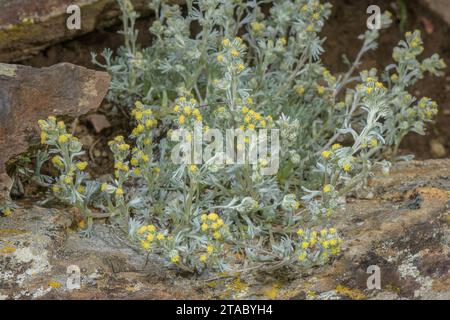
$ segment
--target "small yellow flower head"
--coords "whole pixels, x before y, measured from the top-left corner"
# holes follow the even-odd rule
[[[325,88],[323,86],[319,85],[317,85],[316,88],[317,92],[322,95],[325,91]]]
[[[329,246],[329,242],[328,241],[324,241],[323,240],[322,245],[324,248],[328,248]]]
[[[106,183],[102,183],[101,186],[100,190],[103,192],[108,188],[108,184]]]
[[[298,229],[297,231],[297,235],[302,236],[304,234],[304,230],[302,229]]]
[[[305,88],[301,85],[296,86],[294,88],[296,93],[301,96],[302,95],[304,94],[305,90]]]
[[[188,170],[193,173],[198,171],[198,169],[196,165],[195,164],[191,164],[190,166],[189,164]]]
[[[328,193],[332,190],[332,186],[329,184],[328,184],[323,187],[323,191],[324,193]]]
[[[160,173],[161,169],[158,167],[154,167],[152,170],[153,172],[157,174]]]
[[[308,32],[314,32],[314,27],[311,23],[310,26],[309,24],[306,30]]]
[[[138,160],[135,158],[131,158],[130,163],[132,164],[130,165],[137,166],[138,164]]]
[[[157,240],[160,241],[164,240],[165,237],[164,234],[160,233],[157,235]]]
[[[208,230],[208,224],[204,223],[201,225],[201,229],[204,233],[205,232]]]
[[[57,124],[58,128],[62,130],[65,129],[65,125],[63,121],[59,121]]]
[[[57,156],[53,156],[51,160],[54,165],[60,167],[64,166],[63,165],[63,161],[62,163],[61,157]]]
[[[171,257],[171,262],[174,263],[178,263],[180,259],[179,255],[175,255]]]
[[[304,261],[306,258],[306,252],[302,252],[298,257],[299,261]]]
[[[235,49],[232,49],[231,52],[230,52],[233,57],[238,57],[239,56],[239,52]]]
[[[181,124],[181,125],[185,123],[185,116],[184,115],[180,115],[178,119],[179,124]]]
[[[150,243],[147,241],[142,240],[141,243],[142,248],[146,250],[150,248]]]
[[[212,245],[208,245],[207,248],[207,253],[210,254],[214,251],[214,246]]]
[[[395,72],[394,74],[392,74],[390,78],[392,82],[396,82],[398,80],[398,76]]]
[[[207,218],[209,219],[207,220],[214,221],[215,221],[219,218],[217,214],[213,212],[211,213],[209,213]]]
[[[135,175],[139,175],[140,173],[140,169],[139,168],[135,168],[134,167],[133,172]]]
[[[140,234],[144,234],[146,232],[147,228],[146,226],[140,226],[142,227],[138,228],[137,233]]]
[[[252,29],[254,32],[258,32],[262,31],[265,27],[266,26],[262,23],[258,22],[252,22],[251,25]]]
[[[125,193],[124,192],[122,188],[117,188],[116,190],[116,194],[117,196],[121,196]]]
[[[213,230],[217,230],[219,227],[218,223],[214,222],[216,223],[212,223],[211,226],[211,227]]]
[[[73,180],[71,176],[66,176],[63,181],[64,181],[65,184],[71,185],[73,182]]]
[[[237,65],[237,70],[240,72],[242,72],[245,68],[244,64],[240,63]]]
[[[174,112],[177,113],[180,111],[181,107],[179,105],[175,105],[173,109]]]
[[[153,242],[154,238],[154,234],[151,234],[151,233],[147,235],[146,240],[150,242]]]
[[[309,243],[305,241],[303,243],[302,241],[301,248],[303,249],[307,249],[309,245]]]
[[[45,132],[41,132],[40,136],[41,140],[41,144],[45,144],[47,137],[47,133]]]
[[[141,124],[139,124],[135,129],[138,134],[143,132],[145,129],[145,127]]]
[[[341,144],[337,143],[335,144],[333,144],[331,148],[332,148],[333,152],[334,151],[341,148],[342,147]]]
[[[77,168],[81,171],[85,170],[87,168],[88,164],[86,161],[82,161],[84,162],[78,162],[76,165]]]
[[[64,134],[60,136],[59,135],[58,142],[61,144],[63,144],[67,142],[69,138],[68,137],[68,136]]]
[[[204,263],[205,261],[206,263],[207,257],[206,255],[205,255],[201,255],[199,259],[200,261]]]
[[[335,239],[331,239],[330,241],[329,239],[329,244],[332,246],[336,246],[337,244],[337,240]]]
[[[374,90],[373,89],[372,87],[368,87],[367,89],[366,87],[366,93],[368,94],[372,94],[370,93]]]
[[[331,234],[335,234],[336,233],[336,229],[334,228],[329,228],[329,233]]]
[[[215,231],[213,234],[214,239],[218,240],[219,239],[221,238],[221,235],[219,231]]]
[[[59,193],[60,191],[60,187],[56,185],[53,185],[52,187],[52,191],[55,193]]]
[[[222,40],[222,45],[224,46],[228,46],[230,44],[230,40],[225,38],[225,39]]]
[[[146,229],[148,232],[152,232],[152,233],[156,231],[156,227],[153,225],[148,225],[146,228]]]
[[[138,121],[142,119],[143,115],[143,113],[139,111],[137,112],[135,112],[134,116],[137,121],[138,119]]]
[[[191,113],[191,108],[189,106],[185,106],[183,109],[183,113],[186,115],[190,115]]]
[[[349,172],[351,169],[351,165],[348,163],[344,163],[342,167],[342,168],[345,172]]]
[[[321,236],[323,237],[327,235],[328,231],[326,229],[322,229],[320,232]]]
[[[370,146],[374,148],[378,146],[378,140],[374,138],[370,140]]]
[[[223,62],[224,60],[224,56],[222,55],[218,55],[217,58],[216,58],[219,63]]]
[[[246,114],[247,113],[249,112],[249,108],[245,106],[243,107],[242,108],[242,113]]]
[[[202,214],[201,217],[201,221],[203,221],[203,222],[207,220],[208,216],[207,214]]]
[[[252,105],[254,102],[252,98],[251,97],[247,97],[246,99],[246,103],[249,105]]]
[[[141,101],[136,101],[135,103],[135,107],[138,109],[142,109],[143,107],[143,105]]]
[[[85,187],[80,185],[77,189],[78,193],[84,193],[85,191]]]
[[[330,157],[331,153],[330,151],[326,150],[324,151],[323,151],[321,155],[322,155],[323,158],[328,159]]]

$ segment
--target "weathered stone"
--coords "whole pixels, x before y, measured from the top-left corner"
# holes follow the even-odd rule
[[[47,47],[52,44],[73,38],[90,32],[96,29],[111,26],[120,22],[121,13],[116,0],[0,0],[0,62],[17,61],[28,57]],[[69,30],[65,24],[70,15],[66,13],[67,7],[73,4],[78,5],[81,10],[81,30]],[[130,0],[141,16],[149,15],[150,11],[146,0]],[[171,1],[178,4],[183,1]]]
[[[111,123],[110,123],[105,115],[101,114],[92,114],[87,117],[87,120],[90,122],[94,129],[96,133],[100,133],[103,130],[111,127]]]
[[[450,10],[449,1],[447,0],[422,0],[422,2],[438,15],[448,24],[450,25]]]
[[[48,68],[37,69],[31,67],[16,65],[0,64],[0,201],[7,196],[11,181],[6,172],[5,164],[10,159],[26,151],[31,144],[37,141],[37,120],[46,118],[50,115],[75,117],[96,109],[102,101],[109,87],[110,77],[107,73],[94,71],[66,63],[62,63]]]
[[[0,219],[0,284],[0,297],[22,299],[35,298],[58,299],[62,298],[81,299],[115,299],[119,298],[140,299],[252,298],[307,299],[450,299],[449,254],[449,220],[450,160],[433,160],[433,161],[401,163],[395,166],[390,176],[377,175],[372,181],[370,186],[375,198],[368,200],[348,199],[347,207],[336,215],[333,223],[341,232],[345,240],[342,253],[329,264],[302,272],[283,270],[278,272],[248,273],[239,276],[219,277],[204,275],[200,277],[181,275],[172,270],[164,269],[156,256],[151,256],[147,263],[145,253],[127,240],[120,232],[100,223],[94,225],[94,236],[89,239],[81,238],[75,233],[67,230],[70,216],[65,211],[51,210],[33,207],[16,210],[12,216]],[[67,278],[66,271],[69,265],[77,265],[81,270],[81,289],[70,291],[66,285]],[[381,273],[381,289],[367,289],[367,268],[371,265],[379,266]]]

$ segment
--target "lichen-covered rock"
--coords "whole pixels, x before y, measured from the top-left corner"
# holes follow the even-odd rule
[[[95,225],[93,238],[88,239],[82,238],[66,227],[70,224],[68,210],[51,210],[35,207],[17,210],[14,215],[0,220],[0,298],[70,298],[83,299],[118,298],[141,299],[251,298],[258,299],[450,299],[449,248],[450,160],[432,160],[397,164],[389,176],[378,175],[370,182],[371,199],[348,199],[347,207],[335,216],[335,223],[346,240],[342,253],[327,265],[303,271],[284,270],[277,272],[257,272],[240,274],[203,275],[199,277],[178,273],[174,270],[164,269],[156,256],[147,257],[139,248],[131,243],[118,231],[101,223]],[[70,264],[80,267],[80,289],[70,290],[67,286],[67,268]],[[381,289],[367,289],[368,266],[378,266],[380,270]]]
[[[39,142],[37,121],[48,117],[49,115],[75,117],[96,109],[99,107],[109,87],[110,77],[107,73],[94,71],[67,63],[58,64],[48,68],[38,69],[26,66],[4,64],[0,64],[0,202],[7,197],[11,181],[6,172],[5,164],[10,159],[26,151],[32,142]]]
[[[17,61],[29,57],[52,44],[73,38],[91,32],[96,29],[111,26],[120,22],[121,14],[116,0],[0,0],[0,62]],[[70,15],[66,13],[68,6],[73,4],[80,6],[81,16],[81,30],[68,30],[66,22]],[[149,13],[148,1],[143,0],[130,0],[134,7],[142,16]],[[173,3],[184,2],[174,0]]]

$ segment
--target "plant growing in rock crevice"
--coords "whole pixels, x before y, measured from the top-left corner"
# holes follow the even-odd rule
[[[408,87],[428,72],[438,76],[445,63],[436,55],[420,62],[416,58],[423,50],[419,32],[408,33],[394,50],[394,63],[381,72],[374,69],[357,71],[364,53],[377,47],[378,30],[367,31],[359,38],[364,42],[360,52],[346,74],[334,76],[322,64],[319,57],[323,51],[320,32],[331,11],[331,6],[315,0],[263,1],[271,5],[267,15],[255,1],[223,1],[213,0],[187,1],[187,14],[183,15],[181,7],[167,5],[164,0],[150,2],[157,16],[150,30],[155,37],[150,47],[142,48],[136,44],[135,14],[129,1],[119,0],[123,12],[125,45],[114,57],[110,50],[104,51],[105,64],[96,63],[105,67],[113,77],[108,99],[130,111],[135,127],[129,138],[118,137],[110,144],[115,157],[115,179],[101,187],[107,203],[101,207],[120,219],[132,238],[140,242],[143,249],[161,253],[167,263],[193,272],[206,269],[227,270],[275,269],[286,266],[310,267],[325,262],[340,251],[341,235],[332,225],[332,217],[344,204],[344,197],[367,181],[376,167],[388,168],[402,138],[410,131],[423,132],[424,125],[436,114],[436,104],[428,98],[417,99],[407,92]],[[201,163],[175,164],[168,155],[175,145],[172,140],[178,129],[192,131],[199,127],[206,137],[211,130],[238,129],[249,133],[264,129],[279,129],[281,137],[279,169],[276,175],[261,174],[268,163],[265,158],[255,164],[226,163],[221,165],[211,160]],[[236,143],[236,150],[251,151],[251,138]],[[382,15],[383,27],[389,26],[390,13]],[[198,32],[190,32],[196,25],[200,27]],[[187,135],[186,140],[190,144],[193,136]]]

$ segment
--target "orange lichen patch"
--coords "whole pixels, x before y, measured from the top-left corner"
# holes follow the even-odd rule
[[[16,251],[16,248],[15,248],[11,246],[7,246],[3,247],[1,250],[0,248],[0,253],[7,254],[8,254],[12,253]]]
[[[336,290],[336,292],[342,295],[344,295],[348,297],[353,300],[362,300],[366,299],[366,297],[363,292],[357,289],[353,289],[340,285],[338,285],[335,290]]]
[[[49,286],[55,289],[59,289],[61,286],[62,285],[58,282],[53,280],[49,280],[48,283]]]

